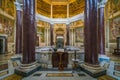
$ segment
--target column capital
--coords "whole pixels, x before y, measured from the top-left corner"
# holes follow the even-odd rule
[[[100,0],[100,2],[98,4],[98,8],[100,8],[105,7],[105,3],[106,4],[108,0]]]
[[[16,10],[18,10],[22,11],[23,7],[23,4],[22,4],[18,2],[14,2],[15,6],[16,6]]]

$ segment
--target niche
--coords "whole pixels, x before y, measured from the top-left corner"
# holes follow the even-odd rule
[[[0,54],[8,53],[7,52],[7,37],[2,35],[0,35]]]

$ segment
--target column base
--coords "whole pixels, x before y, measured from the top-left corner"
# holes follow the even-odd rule
[[[38,63],[34,62],[35,63],[27,64],[21,64],[21,66],[20,66],[15,69],[15,73],[24,77],[26,77],[32,74],[40,69],[41,67]]]
[[[82,70],[91,76],[95,78],[106,74],[106,70],[98,65],[91,65],[84,63],[80,65],[81,70]]]

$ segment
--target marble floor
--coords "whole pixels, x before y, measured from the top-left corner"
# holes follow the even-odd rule
[[[21,80],[97,80],[97,79],[92,77],[85,73],[81,71],[79,73],[82,73],[86,75],[84,76],[79,76],[78,73],[79,72],[67,71],[61,71],[63,72],[59,71],[47,71],[43,70],[45,71],[38,71],[27,77],[25,77]],[[7,56],[9,55],[0,55],[0,63],[4,62],[8,62],[8,66],[10,66],[8,68],[9,74],[8,74],[4,76],[0,77],[0,80],[3,78],[4,78],[12,74],[14,74],[14,71],[15,67],[13,66],[13,62],[10,60],[11,56],[14,56],[12,55]],[[115,76],[113,75],[113,71],[114,69],[113,64],[116,62],[120,63],[120,57],[116,57],[112,56],[111,58],[111,55],[109,55],[110,59],[109,65],[110,64],[108,69],[107,67],[107,75],[109,75],[116,78],[116,79],[120,80],[120,77]],[[72,73],[73,75],[73,77],[46,77],[47,72],[48,73]],[[32,76],[37,73],[43,73],[39,76]],[[20,64],[20,62],[18,61],[16,61],[19,66]]]
[[[83,74],[85,74],[85,76],[80,76],[76,73],[78,72],[74,72],[74,73],[71,71],[40,71],[36,72],[28,77],[23,78],[22,80],[97,80],[97,79],[92,77],[85,73],[81,71],[80,73]],[[72,73],[73,75],[73,77],[49,77],[45,76],[48,74],[46,73]],[[34,74],[38,74],[36,73],[43,73],[39,76],[33,76]]]

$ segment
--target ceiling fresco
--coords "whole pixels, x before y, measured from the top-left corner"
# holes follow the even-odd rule
[[[41,14],[45,16],[50,17],[52,12],[52,18],[67,18],[67,5],[70,5],[68,6],[69,12],[68,10],[69,14],[68,12],[70,18],[71,17],[72,17],[83,12],[84,11],[85,1],[86,0],[37,0],[37,10],[38,14]],[[51,8],[51,4],[52,6],[52,11]]]
[[[50,17],[50,12],[51,14],[50,10],[51,12],[51,5],[42,0],[37,0],[37,13],[45,16]]]
[[[53,18],[67,18],[67,6],[65,5],[54,5],[53,8]]]
[[[85,4],[85,0],[78,0],[80,1],[76,1],[74,2],[69,4],[69,17],[72,17],[81,13],[84,11]]]

